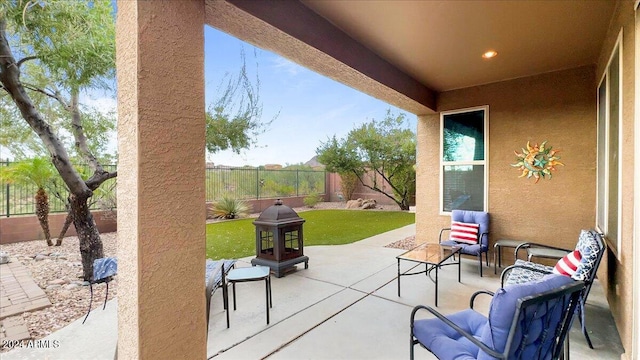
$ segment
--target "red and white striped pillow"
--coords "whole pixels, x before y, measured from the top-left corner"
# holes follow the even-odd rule
[[[478,243],[479,224],[451,221],[451,233],[450,238],[455,241],[473,245]]]
[[[581,254],[579,250],[575,250],[568,254],[559,260],[553,269],[553,273],[554,273],[571,277],[576,273],[577,269],[580,264],[582,258]]]

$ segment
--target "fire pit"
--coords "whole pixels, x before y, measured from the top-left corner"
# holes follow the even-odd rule
[[[305,262],[305,269],[308,269],[308,262],[309,258],[303,254],[303,224],[305,220],[299,217],[295,211],[282,203],[279,198],[275,204],[264,210],[260,215],[253,223],[256,229],[256,258],[251,260],[252,265],[261,265],[270,267],[277,277],[283,277],[286,271],[292,268],[299,263]]]

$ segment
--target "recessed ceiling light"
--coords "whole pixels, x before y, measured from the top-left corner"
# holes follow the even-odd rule
[[[485,59],[490,59],[498,55],[498,53],[494,50],[491,50],[487,51],[481,56]]]

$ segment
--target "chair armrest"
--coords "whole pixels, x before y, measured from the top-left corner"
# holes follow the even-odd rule
[[[567,249],[543,244],[531,242],[526,242],[519,245],[515,248],[514,254],[516,259],[518,259],[518,252],[522,249],[526,249],[531,247],[535,247],[551,249],[565,251],[569,254],[572,250]]]
[[[488,235],[489,237],[489,232],[484,232],[486,233],[482,233],[479,238],[479,243],[481,246],[481,250],[482,248],[482,247],[485,242],[483,242],[483,239],[486,235],[487,240],[486,241],[486,247],[487,251],[489,247]]]
[[[507,267],[503,270],[500,277],[501,283],[501,288],[503,288],[506,277],[513,269],[520,268],[544,274],[551,274],[551,272],[541,270],[541,269],[536,268],[524,265],[518,265],[514,264]]]
[[[489,291],[485,290],[481,290],[476,292],[470,297],[470,308],[473,309],[474,307],[474,302],[477,296],[483,294],[489,295],[493,297],[494,296],[494,292]]]
[[[485,344],[464,330],[440,313],[434,309],[428,306],[422,305],[418,305],[412,310],[410,322],[411,330],[411,334],[413,337],[413,330],[416,312],[422,309],[429,311],[433,315],[450,327],[473,343],[485,352],[494,357],[500,359],[504,359],[504,355],[496,351]]]
[[[442,228],[439,234],[439,242],[440,244],[442,239],[442,235],[445,231],[449,231],[452,229],[450,228]]]

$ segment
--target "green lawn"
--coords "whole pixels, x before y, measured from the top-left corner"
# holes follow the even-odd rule
[[[415,223],[415,213],[395,211],[365,211],[343,210],[312,210],[302,212],[298,215],[306,220],[303,226],[304,240],[305,246],[322,245],[335,245],[351,243],[378,234],[410,224]],[[206,231],[206,248],[207,258],[218,259],[227,258],[241,258],[255,254],[255,228],[252,223],[256,219],[243,219],[209,224]]]

